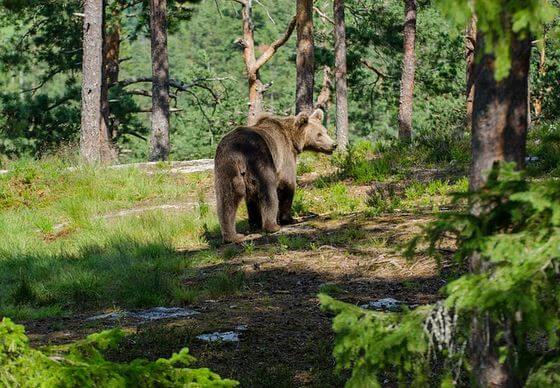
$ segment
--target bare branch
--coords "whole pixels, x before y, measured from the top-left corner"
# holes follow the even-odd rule
[[[273,81],[271,81],[265,84],[260,85],[257,89],[259,92],[264,94],[265,92],[273,86]]]
[[[169,82],[170,87],[173,87],[181,91],[186,91],[196,86],[200,86],[202,82],[221,81],[232,79],[229,77],[215,77],[213,78],[200,78],[196,79],[190,83],[186,83],[182,81],[173,79],[172,78]],[[133,84],[147,82],[151,83],[153,81],[152,77],[135,77],[131,78],[122,80],[111,86],[117,85],[122,87],[126,87]]]
[[[383,78],[388,78],[387,75],[382,72],[365,60],[361,60],[361,62],[364,66],[378,75],[378,77]]]
[[[234,42],[234,44],[236,44],[244,48],[248,47],[247,41],[242,38],[237,38]]]
[[[148,108],[142,108],[138,110],[134,111],[137,113],[150,113],[152,112],[152,108],[150,107]],[[174,113],[183,111],[183,109],[181,108],[170,108],[169,111],[170,113]]]
[[[149,140],[145,137],[136,132],[128,132],[126,133],[125,132],[125,136],[126,134],[130,135],[134,136],[142,140],[146,141]]]
[[[268,17],[273,24],[277,24],[271,16],[267,7],[262,4],[261,1],[257,0],[255,0],[257,4],[259,4],[265,11]]]
[[[313,9],[320,17],[323,21],[323,22],[326,21],[331,24],[333,25],[335,24],[333,20],[325,13],[318,8],[319,7],[314,6]]]
[[[283,36],[271,44],[268,48],[256,61],[255,66],[255,70],[259,70],[262,66],[270,60],[277,50],[279,48],[287,42],[294,30],[296,23],[296,16],[294,16],[290,22],[286,31]]]
[[[151,98],[152,96],[152,94],[148,91],[140,89],[134,89],[130,90],[127,90],[128,95],[129,94],[143,96]]]

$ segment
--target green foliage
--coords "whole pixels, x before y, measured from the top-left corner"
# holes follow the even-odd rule
[[[167,387],[178,386],[201,387],[233,387],[238,385],[236,381],[225,379],[205,368],[195,369],[187,368],[195,361],[186,348],[166,359],[159,359],[153,362],[141,359],[136,359],[129,363],[117,363],[106,360],[102,352],[116,346],[124,336],[123,332],[116,329],[90,335],[84,340],[62,347],[52,349],[38,350],[30,347],[23,326],[14,324],[10,319],[4,318],[0,324],[0,382],[3,387],[74,387],[78,386],[145,387]]]
[[[428,340],[423,330],[423,322],[430,309],[420,308],[406,314],[390,313],[382,313],[364,310],[353,305],[337,301],[323,293],[319,297],[323,308],[336,314],[333,323],[333,329],[337,335],[335,344],[334,353],[339,369],[352,369],[352,375],[345,386],[350,387],[381,387],[385,378],[394,378],[403,386],[407,383],[416,386],[424,386],[428,379],[429,366],[426,354],[428,350]]]
[[[455,212],[443,213],[427,227],[425,235],[411,243],[412,251],[422,241],[428,244],[427,251],[438,259],[439,244],[453,238],[457,243],[455,258],[461,265],[475,258],[480,262],[480,272],[466,274],[450,282],[443,290],[446,298],[443,304],[447,332],[455,339],[469,338],[472,317],[483,314],[493,321],[499,329],[495,338],[501,350],[501,360],[511,367],[519,381],[527,381],[530,386],[550,386],[560,378],[557,362],[542,355],[556,353],[559,347],[560,307],[558,275],[560,264],[560,185],[553,179],[535,182],[527,181],[508,164],[493,170],[485,187],[478,192],[454,194],[456,201],[467,201],[476,206],[477,214],[469,212]],[[457,348],[441,338],[442,327],[428,326],[429,318],[439,310],[428,307],[421,307],[415,310],[389,314],[369,312],[322,297],[323,306],[337,314],[333,326],[338,335],[335,350],[339,367],[353,369],[353,378],[348,385],[364,382],[375,386],[384,370],[396,370],[393,379],[402,383],[405,376],[412,376],[422,386],[427,385],[430,378],[430,352],[435,349],[425,343],[436,344],[444,360],[449,360],[437,377],[443,385],[458,382],[461,365],[457,363]],[[425,327],[427,336],[422,335]]]
[[[536,160],[529,160],[528,167],[529,172],[534,175],[539,175],[546,174],[560,178],[560,122],[554,123],[545,123],[540,125],[529,133],[528,140],[528,153],[532,159],[536,158]]]
[[[512,41],[515,35],[522,39],[529,37],[541,38],[546,24],[552,21],[558,12],[553,1],[547,0],[479,0],[475,1],[465,0],[439,0],[440,7],[446,14],[460,26],[466,26],[473,14],[477,16],[477,27],[484,35],[486,52],[494,54],[496,58],[495,76],[499,80],[508,76],[511,66],[511,54],[510,49]]]

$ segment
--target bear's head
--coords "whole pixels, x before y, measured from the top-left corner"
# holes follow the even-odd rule
[[[297,151],[300,152],[308,150],[318,152],[329,154],[333,153],[337,147],[337,145],[333,139],[328,135],[328,130],[322,125],[324,114],[321,109],[316,109],[310,116],[308,112],[303,112],[297,115],[295,120],[296,134],[294,141],[294,145]]]

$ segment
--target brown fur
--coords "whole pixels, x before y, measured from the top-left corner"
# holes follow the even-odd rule
[[[248,211],[250,225],[253,230],[263,229],[267,232],[275,232],[279,230],[279,224],[292,224],[291,207],[296,186],[296,173],[297,155],[305,150],[328,153],[332,153],[336,147],[333,140],[328,136],[326,128],[322,124],[323,113],[319,109],[311,115],[302,112],[297,116],[280,117],[262,114],[254,126],[237,128],[225,136],[218,145],[215,158],[215,185],[217,201],[217,210],[224,242],[240,242],[245,237],[235,231],[235,216],[241,200],[245,199]]]

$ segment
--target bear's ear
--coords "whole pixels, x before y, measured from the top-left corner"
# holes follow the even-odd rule
[[[316,109],[311,116],[310,119],[318,120],[318,121],[322,122],[324,118],[324,113],[322,109]]]
[[[301,112],[296,116],[295,123],[295,127],[298,128],[307,123],[309,119],[309,116],[307,112]]]

